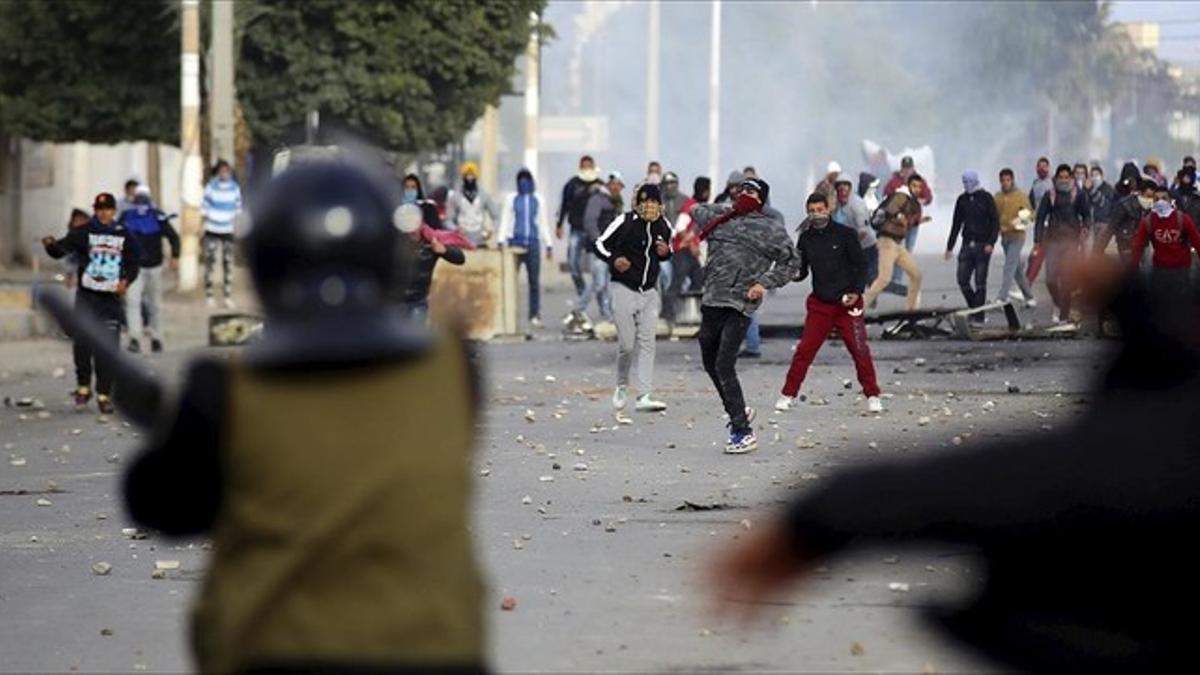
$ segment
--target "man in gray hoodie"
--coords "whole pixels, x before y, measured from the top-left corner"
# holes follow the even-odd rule
[[[699,338],[704,366],[719,394],[729,419],[730,436],[725,448],[725,453],[738,454],[756,450],[757,442],[751,427],[753,411],[747,407],[736,371],[737,355],[752,315],[759,307],[768,289],[781,287],[792,281],[799,271],[798,255],[782,223],[763,212],[769,193],[769,186],[762,179],[748,179],[742,183],[733,205],[696,205],[691,214],[700,229],[700,239],[708,241],[708,260],[705,271],[702,317]]]

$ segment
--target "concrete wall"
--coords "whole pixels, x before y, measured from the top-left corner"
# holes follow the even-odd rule
[[[22,140],[19,171],[20,205],[16,239],[16,251],[20,259],[29,260],[30,252],[36,252],[36,241],[47,235],[61,236],[72,208],[77,207],[89,211],[94,196],[100,192],[111,192],[120,197],[124,182],[131,178],[150,185],[158,182],[160,194],[154,194],[154,201],[167,213],[177,212],[180,208],[179,185],[182,163],[182,152],[176,147],[159,144],[159,169],[156,182],[148,174],[149,159],[147,142],[124,143],[113,145],[98,145],[83,143],[44,143]],[[0,192],[0,214],[7,214],[12,195]]]

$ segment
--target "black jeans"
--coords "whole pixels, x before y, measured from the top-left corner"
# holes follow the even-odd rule
[[[749,317],[732,308],[703,306],[701,324],[698,336],[704,368],[712,380],[721,398],[725,410],[731,421],[731,430],[737,434],[752,431],[746,415],[744,396],[736,372],[737,355],[750,323]]]
[[[92,293],[80,288],[76,295],[76,311],[87,311],[94,320],[100,321],[115,348],[119,348],[120,334],[124,312],[122,301],[114,295]],[[112,372],[102,361],[95,360],[93,350],[77,341],[73,344],[73,354],[78,387],[90,387],[94,368],[96,383],[95,389],[98,394],[111,395],[113,386]]]
[[[957,281],[968,307],[973,308],[981,306],[985,303],[987,279],[990,260],[990,253],[984,253],[985,244],[977,242],[964,242],[958,256]]]
[[[663,308],[663,318],[673,322],[676,316],[684,284],[688,282],[688,291],[700,291],[703,286],[703,268],[698,259],[691,253],[690,249],[685,248],[673,254],[672,258],[673,272],[670,284],[664,297]]]

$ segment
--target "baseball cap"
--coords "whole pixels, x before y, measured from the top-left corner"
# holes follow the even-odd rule
[[[115,198],[111,193],[104,192],[98,194],[95,198],[93,205],[93,209],[117,209],[117,204]]]

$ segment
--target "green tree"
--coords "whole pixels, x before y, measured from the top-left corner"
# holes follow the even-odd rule
[[[131,140],[177,141],[179,134],[179,16],[176,4],[160,0],[100,2],[93,0],[57,0],[53,2],[0,1],[0,133],[47,141],[86,141],[108,143]]]
[[[509,91],[517,58],[526,45],[530,31],[530,13],[542,10],[546,0],[382,0],[347,2],[337,0],[247,0],[237,5],[241,46],[237,78],[238,94],[256,143],[274,144],[282,142],[290,131],[302,125],[306,111],[316,110],[359,132],[386,149],[410,153],[443,145],[459,138],[482,113],[485,106]]]

